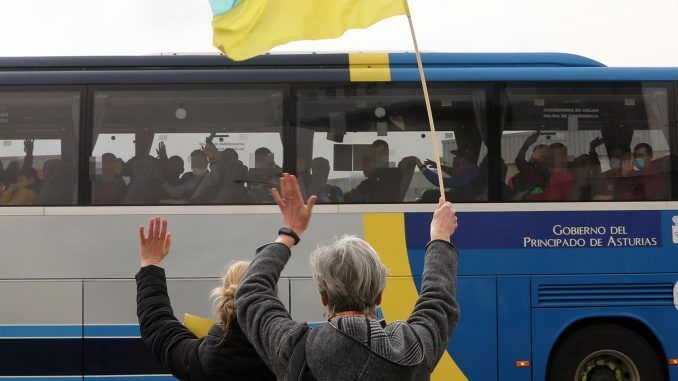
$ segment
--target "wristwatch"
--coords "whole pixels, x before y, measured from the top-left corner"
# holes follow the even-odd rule
[[[283,227],[279,229],[278,234],[281,235],[285,235],[293,238],[294,240],[294,245],[296,245],[300,242],[300,238],[292,229],[285,227]]]

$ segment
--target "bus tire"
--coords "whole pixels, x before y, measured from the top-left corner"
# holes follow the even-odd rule
[[[556,349],[550,362],[548,381],[570,381],[586,379],[587,381],[608,380],[611,375],[626,374],[626,378],[620,379],[630,381],[665,380],[663,363],[653,347],[646,339],[634,331],[622,326],[610,324],[602,324],[583,328],[569,335]]]

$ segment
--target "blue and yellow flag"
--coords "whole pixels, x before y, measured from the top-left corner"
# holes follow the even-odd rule
[[[267,52],[274,47],[293,41],[337,38],[350,29],[361,29],[387,18],[408,13],[406,0],[209,0],[213,13],[214,45],[230,58],[238,62]]]
[[[196,337],[201,338],[207,336],[207,335],[211,328],[215,323],[213,320],[196,316],[191,314],[186,313],[184,316],[184,326],[196,336]]]

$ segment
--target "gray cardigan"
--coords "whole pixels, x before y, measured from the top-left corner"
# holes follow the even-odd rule
[[[309,333],[306,344],[307,363],[312,377],[318,380],[385,380],[392,381],[427,380],[443,354],[460,316],[459,306],[456,299],[456,287],[458,252],[450,242],[436,240],[429,243],[426,250],[421,294],[413,312],[406,322],[395,322],[383,327],[375,320],[368,320],[362,317],[335,318],[331,321],[320,325]],[[236,298],[238,319],[244,332],[258,353],[280,380],[284,379],[292,351],[308,329],[307,324],[294,321],[274,292],[281,273],[292,253],[284,244],[274,243],[259,248],[250,267],[238,288]]]

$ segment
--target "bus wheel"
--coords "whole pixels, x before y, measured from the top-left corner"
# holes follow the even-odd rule
[[[665,380],[662,363],[659,356],[649,342],[637,333],[625,327],[605,324],[586,327],[572,334],[564,340],[554,353],[549,370],[549,381],[634,381]]]

